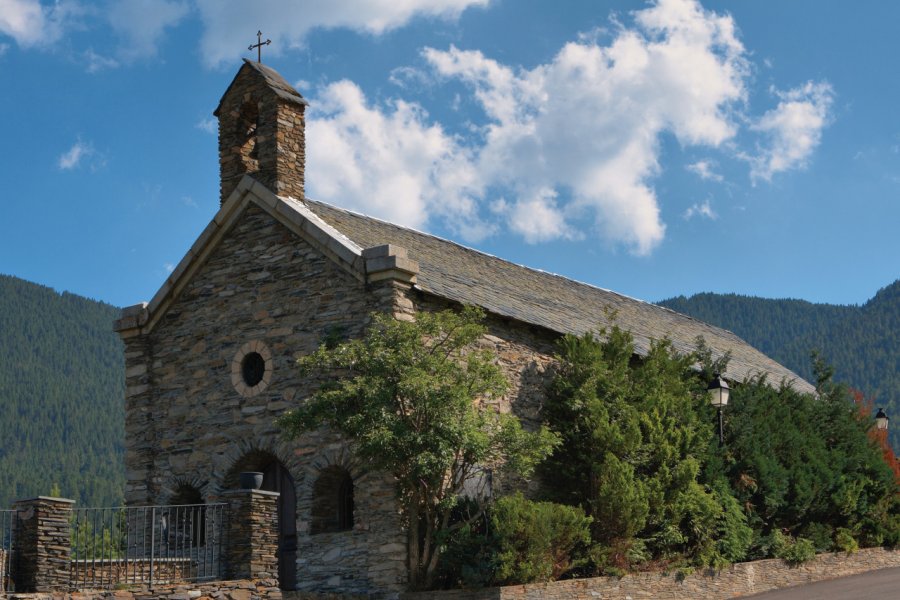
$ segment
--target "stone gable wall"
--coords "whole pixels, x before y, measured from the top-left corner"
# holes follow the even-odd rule
[[[313,382],[301,379],[295,365],[297,355],[312,352],[327,335],[361,336],[373,310],[392,310],[398,301],[391,281],[365,286],[252,203],[149,334],[126,337],[126,502],[131,505],[168,503],[183,483],[198,488],[206,501],[220,501],[223,491],[232,486],[233,471],[244,456],[260,450],[279,458],[296,483],[298,547],[298,585],[303,589],[331,591],[399,590],[405,581],[406,548],[397,510],[392,479],[385,474],[372,472],[354,460],[346,445],[334,435],[319,431],[293,442],[282,439],[273,420],[310,392]],[[309,535],[312,488],[320,470],[336,464],[346,468],[355,480],[354,530],[331,534]],[[239,393],[232,382],[232,364],[237,353],[250,341],[261,341],[271,354],[272,373],[264,389],[254,394]]]

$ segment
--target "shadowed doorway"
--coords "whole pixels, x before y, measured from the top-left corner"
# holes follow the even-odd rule
[[[278,556],[279,585],[282,590],[293,590],[296,586],[296,568],[297,546],[296,517],[296,500],[294,480],[286,468],[276,459],[263,469],[264,476],[262,490],[279,492],[278,509],[279,537]]]

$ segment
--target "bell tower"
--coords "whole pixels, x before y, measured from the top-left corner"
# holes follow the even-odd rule
[[[225,202],[244,174],[249,174],[278,195],[304,199],[305,125],[304,111],[308,102],[274,70],[260,63],[244,59],[244,63],[223,96],[214,114],[219,120],[220,204]]]

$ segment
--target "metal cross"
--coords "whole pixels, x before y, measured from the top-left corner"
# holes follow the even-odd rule
[[[254,45],[250,45],[247,50],[253,50],[255,47],[258,51],[258,62],[262,63],[261,62],[261,46],[272,44],[270,38],[263,42],[261,39],[261,31],[258,31],[257,35],[258,37],[258,43]]]

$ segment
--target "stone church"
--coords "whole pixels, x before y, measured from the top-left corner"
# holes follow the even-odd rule
[[[151,301],[124,309],[115,326],[126,346],[126,502],[131,505],[215,502],[225,490],[235,488],[241,471],[263,471],[263,489],[279,491],[279,575],[283,590],[395,593],[404,589],[406,546],[390,477],[367,469],[334,434],[319,430],[291,443],[282,438],[272,422],[311,390],[294,365],[296,358],[317,348],[328,336],[361,336],[373,310],[411,320],[417,311],[473,304],[485,308],[489,332],[480,343],[496,352],[511,385],[501,409],[514,411],[526,424],[536,422],[547,368],[559,335],[584,332],[607,324],[611,308],[617,324],[633,333],[638,354],[647,352],[651,339],[669,336],[679,350],[691,351],[700,335],[717,354],[732,353],[727,379],[740,380],[759,372],[807,391],[812,386],[731,333],[646,302],[511,263],[443,239],[308,199],[304,196],[304,98],[273,69],[246,59],[214,112],[219,121],[220,209]]]

